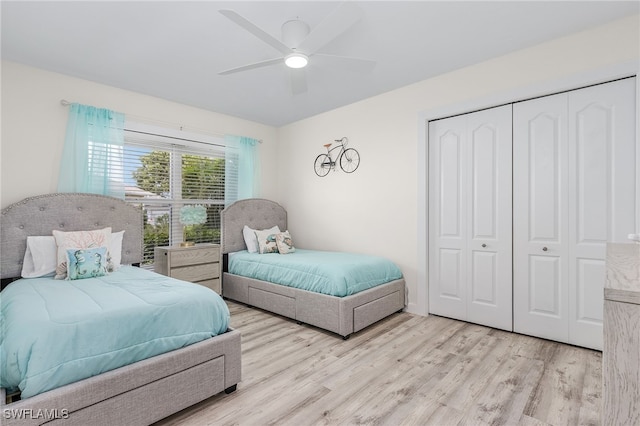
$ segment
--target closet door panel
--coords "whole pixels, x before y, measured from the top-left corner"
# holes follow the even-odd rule
[[[497,291],[498,283],[496,259],[496,253],[490,253],[478,251],[473,251],[471,257],[471,303],[478,304],[483,304],[491,308],[497,307],[498,303],[498,296]]]
[[[467,286],[466,255],[466,186],[466,134],[465,127],[466,119],[461,116],[429,123],[429,258],[429,312],[466,321]]]
[[[436,121],[429,123],[429,307],[431,313],[512,331],[512,299],[511,144],[512,137],[510,105]]]
[[[618,81],[574,91],[569,93],[569,153],[570,221],[573,225],[569,230],[569,236],[573,249],[570,254],[569,287],[570,294],[569,305],[569,343],[602,350],[603,291],[606,274],[605,270],[606,242],[627,242],[627,234],[634,232],[636,216],[636,190],[635,186],[637,169],[636,157],[635,118],[635,78]]]
[[[561,259],[557,256],[549,256],[529,255],[529,284],[527,287],[528,295],[528,311],[537,314],[562,320],[562,310],[560,304],[562,299],[561,294]]]
[[[515,104],[513,116],[514,136],[513,161],[513,171],[514,273],[513,305],[514,309],[514,331],[550,339],[564,341],[568,338],[567,286],[568,266],[566,260],[568,251],[567,230],[568,189],[567,182],[567,94],[560,94]]]
[[[517,154],[519,161],[526,162],[529,173],[524,178],[529,180],[516,185],[516,190],[524,189],[528,194],[528,202],[530,209],[528,236],[529,241],[551,244],[559,244],[561,240],[560,233],[562,191],[561,172],[560,166],[562,142],[566,139],[564,132],[564,113],[559,110],[554,113],[546,112],[536,116],[527,121],[528,132],[523,135],[521,129],[517,129],[519,136],[518,140],[527,145],[519,147]],[[520,109],[525,108],[520,104]],[[541,101],[537,103],[547,103]]]
[[[449,304],[456,303],[462,303],[466,298],[465,282],[461,282],[462,254],[462,250],[440,249],[439,254],[438,274],[437,279],[439,283],[439,290],[438,294],[440,298],[449,299]],[[465,317],[466,313],[461,310],[460,317]],[[443,308],[443,303],[440,303],[436,309]]]
[[[463,240],[462,229],[463,215],[461,210],[463,187],[462,189],[463,181],[462,170],[464,166],[462,163],[462,154],[464,137],[459,133],[452,131],[448,131],[439,140],[438,170],[440,170],[439,211],[440,222],[439,233],[440,238],[449,240],[450,244],[457,242],[462,244]]]
[[[472,211],[472,222],[471,227],[473,239],[497,239],[496,229],[498,192],[499,186],[496,177],[498,142],[497,130],[491,125],[484,124],[480,127],[471,131],[471,147]]]
[[[467,186],[470,191],[470,205],[468,211],[469,246],[468,269],[470,271],[469,284],[468,321],[512,331],[512,220],[511,216],[512,194],[511,166],[512,162],[512,109],[511,104],[474,113],[468,115],[467,127],[469,180]]]
[[[576,158],[576,165],[571,174],[576,177],[577,211],[576,216],[580,222],[578,238],[585,243],[601,244],[603,239],[615,242],[628,242],[627,235],[636,228],[637,208],[637,173],[636,104],[635,96],[636,77],[570,92],[570,135],[576,144],[571,146],[572,157]],[[602,221],[603,216],[607,219]]]

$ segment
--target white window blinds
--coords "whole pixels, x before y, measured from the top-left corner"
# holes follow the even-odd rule
[[[129,202],[141,205],[144,212],[144,266],[153,264],[154,247],[174,245],[184,241],[199,243],[218,243],[220,239],[220,211],[224,208],[225,186],[225,165],[223,139],[199,135],[188,135],[168,129],[149,129],[142,126],[132,126],[128,122],[123,150],[124,164],[125,199]]]

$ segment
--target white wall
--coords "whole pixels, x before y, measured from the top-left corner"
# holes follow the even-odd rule
[[[372,253],[390,258],[401,267],[409,287],[409,311],[426,314],[427,301],[426,262],[426,152],[425,119],[515,100],[512,96],[541,95],[547,90],[569,89],[603,76],[617,77],[621,70],[638,69],[640,16],[633,16],[594,29],[559,39],[433,78],[280,128],[278,132],[278,184],[280,201],[289,211],[289,225],[295,244],[304,247]],[[324,144],[347,135],[352,146],[358,149],[362,158],[360,168],[351,175],[336,171],[321,179],[314,174],[312,163]],[[604,68],[612,71],[593,72]]]
[[[241,135],[264,140],[259,146],[259,156],[264,163],[271,163],[276,156],[276,128],[160,99],[14,63],[3,61],[1,78],[2,86],[2,123],[0,153],[0,206],[3,208],[26,197],[57,191],[58,169],[65,135],[68,108],[60,104],[61,99],[123,112],[130,119],[160,126],[176,128],[183,126],[184,131],[198,133],[224,133]],[[277,181],[274,174],[268,169],[263,169],[261,195],[267,198],[275,198],[277,191]]]

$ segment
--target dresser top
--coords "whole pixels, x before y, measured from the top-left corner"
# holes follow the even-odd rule
[[[198,243],[191,246],[182,246],[178,245],[170,246],[157,246],[156,248],[163,250],[178,251],[184,251],[209,248],[220,247],[220,244],[210,243]]]
[[[604,299],[628,303],[640,304],[640,244],[632,243],[608,243],[606,260],[607,264],[607,273],[604,291]]]

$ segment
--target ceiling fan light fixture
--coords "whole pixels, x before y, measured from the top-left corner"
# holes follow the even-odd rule
[[[300,68],[304,68],[308,63],[308,56],[304,54],[300,53],[291,53],[285,57],[285,63],[287,67],[296,69]]]

